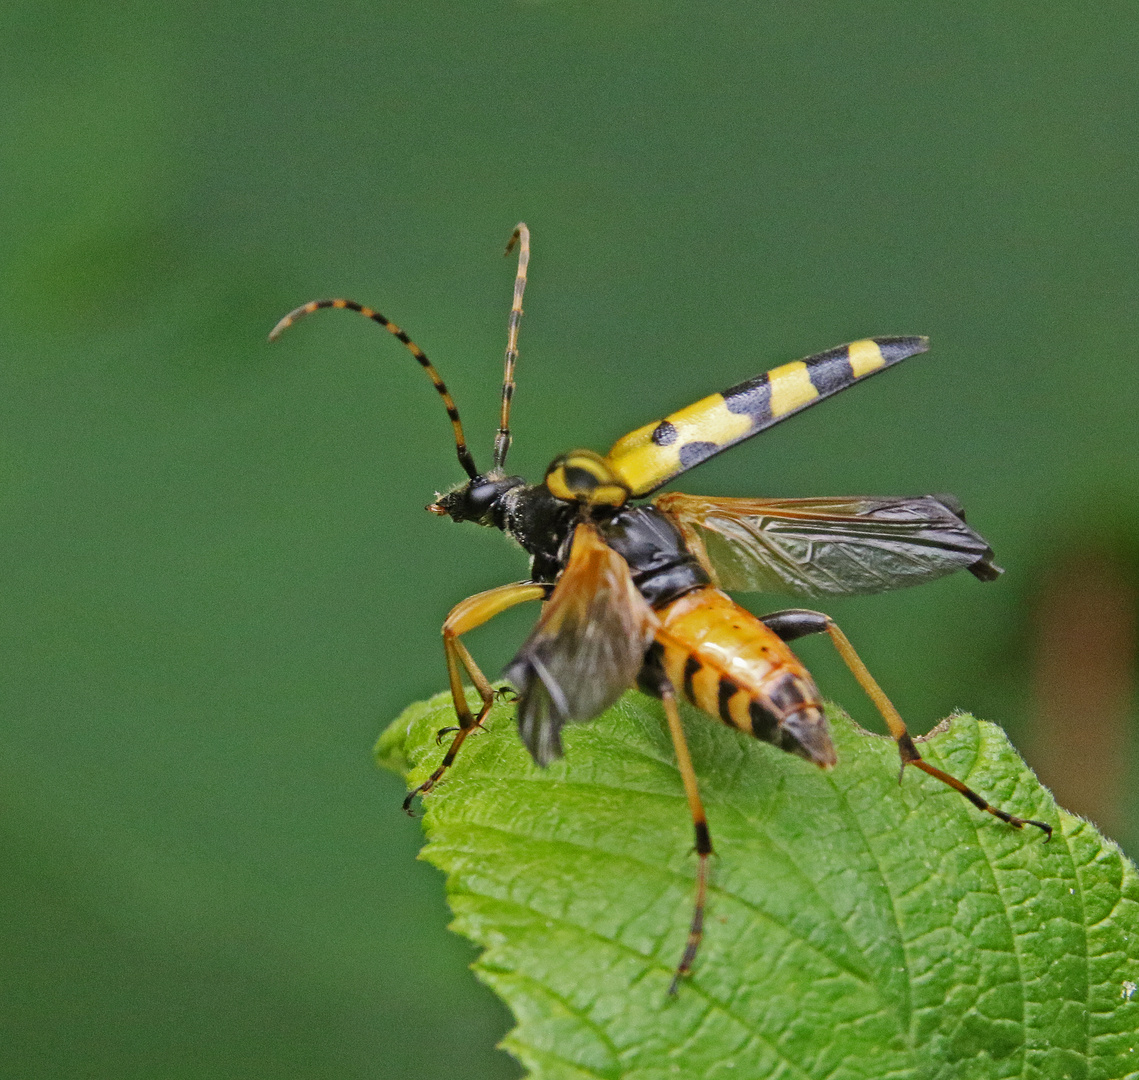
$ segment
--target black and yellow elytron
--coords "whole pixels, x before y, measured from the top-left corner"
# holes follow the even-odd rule
[[[579,449],[555,458],[540,485],[505,473],[518,335],[530,250],[528,228],[520,223],[506,249],[519,245],[519,262],[509,323],[500,419],[490,471],[480,473],[468,448],[457,408],[435,367],[402,330],[371,308],[343,299],[313,301],[284,316],[269,336],[272,340],[300,317],[326,307],[357,311],[395,335],[423,366],[448,409],[459,460],[469,479],[426,507],[435,514],[501,529],[530,554],[529,578],[472,596],[455,606],[443,624],[445,655],[458,726],[439,766],[404,802],[404,809],[439,783],[470,733],[480,727],[496,695],[460,638],[507,608],[532,600],[545,602],[537,625],[504,673],[518,689],[517,718],[522,741],[542,767],[562,754],[560,731],[566,723],[593,720],[633,684],[662,700],[694,824],[698,862],[695,903],[687,942],[670,990],[691,970],[702,934],[712,841],[678,712],[678,696],[717,720],[829,769],[837,763],[820,692],[786,642],[805,635],[825,632],[880,712],[899,748],[902,764],[915,766],[957,790],[978,808],[1019,829],[1029,823],[1051,835],[1051,826],[1011,815],[922,759],[900,716],[833,620],[821,612],[795,608],[758,618],[732,601],[724,590],[771,591],[812,598],[874,593],[926,582],[963,568],[985,582],[1000,575],[988,543],[966,524],[959,504],[951,496],[778,499],[711,498],[673,492],[636,504],[685,471],[803,409],[929,348],[926,337],[869,337],[782,365],[643,426],[619,439],[605,455]],[[482,708],[473,715],[464,695],[464,671],[481,696]]]

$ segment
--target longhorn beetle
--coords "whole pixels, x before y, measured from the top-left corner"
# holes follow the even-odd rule
[[[866,338],[781,365],[620,437],[605,456],[583,448],[555,457],[539,485],[505,473],[518,338],[530,251],[529,228],[519,223],[505,250],[519,253],[508,332],[499,426],[490,470],[481,473],[473,460],[454,401],[431,361],[402,329],[371,308],[346,299],[313,300],[284,316],[269,335],[272,341],[299,318],[326,307],[352,310],[379,324],[401,342],[423,367],[445,404],[466,481],[426,507],[435,514],[503,530],[531,556],[529,578],[472,596],[451,609],[442,630],[457,725],[438,734],[454,736],[437,769],[403,801],[405,810],[439,783],[470,734],[482,726],[496,693],[461,640],[462,635],[516,604],[543,600],[542,615],[504,674],[518,689],[517,720],[522,740],[540,767],[562,755],[560,732],[565,723],[591,721],[634,684],[662,701],[694,825],[698,866],[690,932],[669,991],[691,970],[702,935],[712,841],[678,710],[678,696],[724,723],[829,769],[837,762],[818,688],[786,642],[808,634],[825,633],[884,719],[905,766],[915,766],[959,792],[976,807],[1019,829],[1031,823],[1050,837],[1050,825],[1008,814],[957,779],[924,761],[899,714],[834,621],[821,612],[795,608],[756,618],[721,590],[771,591],[811,598],[874,593],[925,582],[963,568],[984,582],[1000,575],[987,542],[967,524],[953,496],[766,499],[704,497],[673,492],[635,503],[703,461],[840,391],[929,348],[925,336]],[[482,699],[476,716],[465,700],[464,670]]]

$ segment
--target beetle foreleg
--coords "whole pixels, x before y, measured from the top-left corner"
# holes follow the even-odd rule
[[[521,582],[498,587],[470,597],[456,605],[447,616],[442,629],[451,692],[458,723],[457,729],[442,729],[439,736],[455,730],[455,735],[440,765],[427,780],[409,793],[403,803],[403,809],[410,814],[411,804],[416,795],[428,794],[453,763],[464,741],[471,732],[480,728],[496,697],[496,692],[472,658],[459,636],[486,622],[504,610],[530,600],[545,599],[551,586],[529,582]],[[472,714],[466,700],[462,676],[464,669],[479,693],[482,703],[477,716]]]

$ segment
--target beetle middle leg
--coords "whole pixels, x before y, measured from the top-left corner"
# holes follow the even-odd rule
[[[705,811],[699,792],[698,783],[681,722],[676,691],[660,663],[659,642],[650,649],[637,683],[642,690],[660,698],[663,704],[678,766],[693,822],[698,863],[693,913],[685,948],[668,990],[670,996],[676,995],[680,981],[690,972],[702,939],[710,868],[709,861],[713,849]]]
[[[844,633],[830,617],[823,613],[802,609],[790,609],[761,617],[761,621],[786,642],[814,633],[827,633],[842,659],[880,713],[897,745],[904,770],[906,765],[913,765],[957,791],[976,807],[1019,829],[1028,824],[1038,827],[1050,838],[1053,830],[1047,823],[1012,815],[992,805],[978,793],[956,778],[925,761],[917,749],[900,714],[872,676]]]
[[[706,815],[699,793],[697,780],[681,722],[675,689],[669,684],[661,687],[661,696],[694,826],[696,852],[698,859],[693,913],[685,948],[668,990],[670,996],[676,996],[680,980],[690,972],[702,938],[710,867],[709,861],[713,851]]]
[[[499,587],[477,594],[462,601],[453,608],[444,622],[442,630],[451,692],[458,723],[457,729],[442,729],[439,738],[453,730],[455,735],[440,765],[425,782],[411,791],[403,801],[403,809],[409,813],[413,798],[430,792],[453,763],[464,741],[471,732],[480,728],[496,697],[496,692],[472,658],[469,651],[460,639],[461,635],[485,623],[504,610],[527,601],[545,599],[550,591],[550,585],[520,582]],[[483,701],[477,716],[473,715],[467,703],[462,676],[464,669]]]

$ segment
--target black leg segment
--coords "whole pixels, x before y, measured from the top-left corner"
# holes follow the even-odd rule
[[[913,765],[957,791],[976,807],[1019,829],[1027,824],[1040,828],[1049,839],[1053,828],[1044,822],[1016,817],[994,806],[964,783],[923,760],[899,713],[874,679],[843,632],[831,618],[823,613],[802,609],[789,609],[761,617],[761,621],[785,642],[812,634],[826,632],[843,660],[883,717],[899,751],[903,774],[906,765]]]

